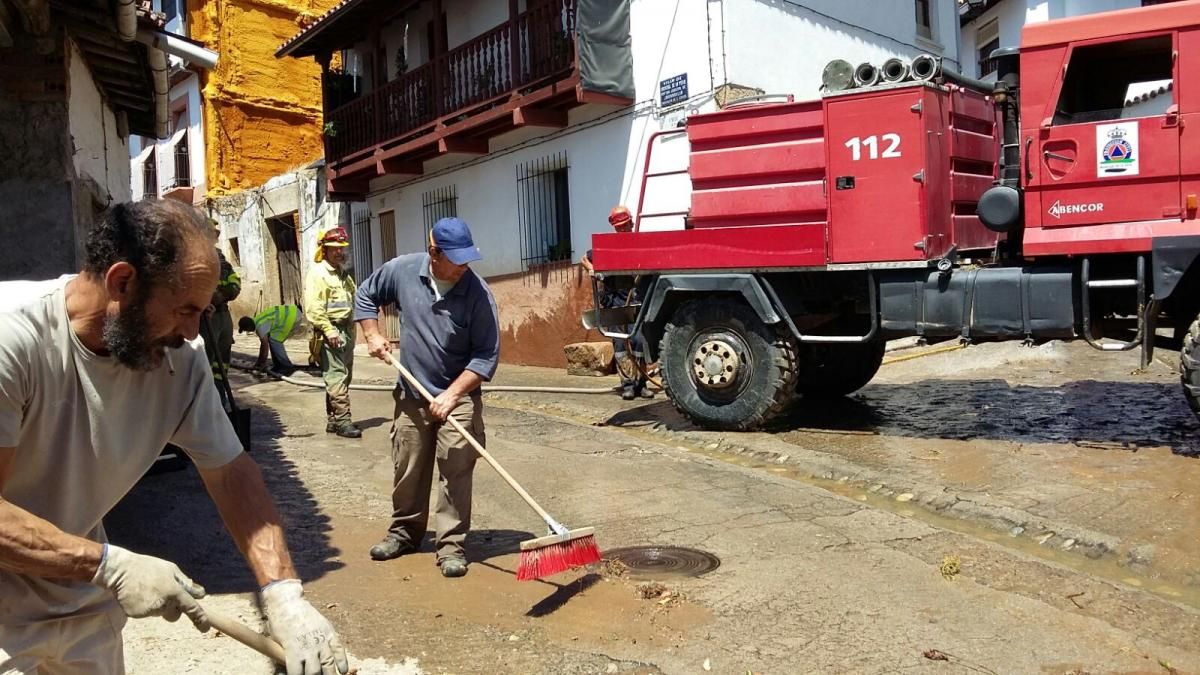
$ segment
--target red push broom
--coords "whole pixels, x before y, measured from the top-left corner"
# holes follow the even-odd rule
[[[521,542],[520,547],[521,551],[517,574],[517,580],[530,580],[543,578],[600,561],[601,555],[594,536],[594,528],[590,527],[570,530],[558,522],[530,496],[473,436],[452,416],[446,420],[530,507],[540,515],[552,532],[547,536]],[[428,402],[433,402],[433,396],[404,366],[392,357],[391,362],[405,380]]]

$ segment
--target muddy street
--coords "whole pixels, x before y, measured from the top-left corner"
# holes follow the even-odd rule
[[[696,577],[664,570],[645,576],[616,562],[539,582],[515,582],[518,542],[543,533],[541,523],[486,465],[476,467],[474,530],[469,540],[470,574],[454,581],[439,576],[428,540],[420,553],[384,563],[371,562],[366,551],[384,532],[390,508],[389,394],[354,392],[355,417],[367,431],[359,442],[325,434],[321,391],[237,375],[241,397],[254,408],[255,454],[289,526],[289,539],[310,597],[336,623],[361,673],[696,673],[891,672],[932,668],[942,672],[1200,672],[1200,614],[1192,530],[1200,512],[1193,422],[1163,362],[1137,374],[1135,359],[1107,358],[1053,343],[1033,350],[995,344],[885,365],[877,382],[846,402],[800,405],[788,419],[760,434],[726,434],[694,430],[663,399],[627,403],[614,396],[490,394],[485,397],[489,448],[553,514],[572,527],[595,526],[602,549],[644,545],[689,547],[714,556],[719,566]],[[203,493],[194,470],[150,476],[105,521],[112,540],[135,550],[169,557],[208,589],[215,605],[254,623],[253,581]],[[232,640],[157,621],[135,621],[126,629],[129,672],[271,672],[267,662]],[[605,378],[571,378],[548,370],[502,367],[498,383],[604,386]],[[358,380],[388,381],[391,373],[362,359]]]

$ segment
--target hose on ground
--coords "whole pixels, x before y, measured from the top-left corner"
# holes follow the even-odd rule
[[[620,390],[620,387],[588,388],[541,386],[507,385],[494,385],[486,384],[481,387],[484,393],[496,392],[582,394],[612,394]],[[268,372],[264,372],[270,377],[297,386],[319,389],[325,389],[324,381],[309,381],[289,376],[282,376]],[[365,391],[394,391],[395,384],[359,384],[349,385],[350,390]],[[247,372],[262,372],[238,363],[230,363],[231,367]]]

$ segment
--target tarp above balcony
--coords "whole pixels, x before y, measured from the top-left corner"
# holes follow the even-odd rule
[[[578,57],[582,89],[588,91],[633,99],[634,93],[629,1],[625,0],[577,0],[577,17],[576,24]]]

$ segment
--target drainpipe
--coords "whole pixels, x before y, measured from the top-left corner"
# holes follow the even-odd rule
[[[187,61],[192,64],[208,70],[215,68],[218,58],[218,54],[170,33],[153,31],[143,29],[136,32],[136,41]]]
[[[134,0],[118,0],[117,5],[116,21],[118,33],[121,40],[127,42],[133,41],[137,32],[137,20]]]
[[[158,139],[165,139],[168,135],[168,97],[169,91],[167,57],[165,53],[159,49],[148,47],[147,51],[152,74],[154,91],[155,135]]]

